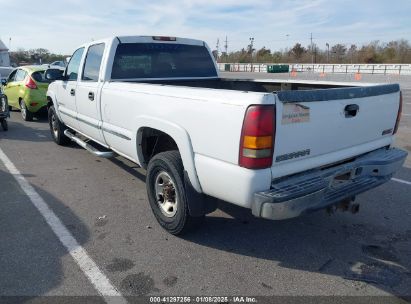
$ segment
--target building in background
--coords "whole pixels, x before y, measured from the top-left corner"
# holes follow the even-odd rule
[[[0,79],[4,79],[7,78],[10,73],[13,69],[10,64],[10,61],[9,50],[4,43],[0,40]]]
[[[10,67],[10,59],[8,49],[4,43],[0,40],[0,66],[3,67]]]

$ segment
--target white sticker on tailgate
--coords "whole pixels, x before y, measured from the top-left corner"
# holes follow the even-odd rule
[[[301,104],[285,103],[283,107],[282,120],[281,124],[289,124],[298,123],[309,122],[310,118],[310,108]]]

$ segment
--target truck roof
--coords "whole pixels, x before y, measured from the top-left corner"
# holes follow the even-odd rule
[[[116,40],[117,40],[121,43],[161,43],[182,44],[197,45],[201,46],[206,45],[204,41],[195,39],[179,37],[163,36],[146,36],[148,35],[142,36],[129,36],[126,35],[122,36],[113,36],[101,39],[91,41],[78,47],[86,47],[93,44],[105,43],[109,44]]]

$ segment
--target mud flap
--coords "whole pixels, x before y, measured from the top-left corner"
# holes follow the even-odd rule
[[[214,211],[217,209],[218,201],[217,199],[213,198],[202,193],[197,192],[193,187],[189,179],[188,175],[186,171],[184,171],[184,182],[185,190],[187,198],[188,206],[190,215],[194,217],[199,217],[205,215]]]

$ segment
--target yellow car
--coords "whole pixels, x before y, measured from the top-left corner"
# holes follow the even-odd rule
[[[31,121],[33,118],[33,114],[47,110],[47,103],[46,94],[49,83],[44,77],[44,72],[47,68],[43,66],[24,66],[15,69],[11,72],[6,81],[3,81],[3,92],[7,97],[10,108],[11,107],[20,109],[22,117],[25,121]]]

